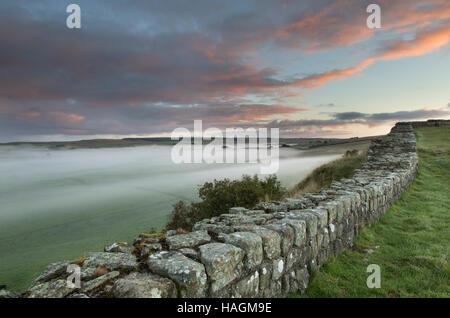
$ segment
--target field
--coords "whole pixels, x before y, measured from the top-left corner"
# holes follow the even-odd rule
[[[450,127],[435,127],[415,129],[419,159],[419,174],[413,184],[387,212],[380,221],[369,228],[363,228],[355,241],[354,248],[343,253],[339,258],[330,260],[319,272],[313,274],[309,287],[304,295],[290,295],[294,297],[450,297],[450,269],[449,264],[450,226]],[[381,288],[369,289],[366,285],[367,276],[366,269],[369,264],[378,264],[381,269]]]

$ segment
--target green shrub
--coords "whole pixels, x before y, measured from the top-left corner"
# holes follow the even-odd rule
[[[260,179],[257,175],[252,176],[244,175],[241,180],[229,180],[231,179],[216,180],[204,183],[198,190],[200,201],[188,204],[181,201],[174,205],[170,220],[166,227],[167,230],[181,228],[187,230],[191,230],[193,225],[202,219],[220,215],[228,212],[231,207],[240,207],[253,208],[258,202],[267,201],[279,200],[286,194],[286,189],[282,187],[280,182],[275,175],[268,176],[264,179]]]

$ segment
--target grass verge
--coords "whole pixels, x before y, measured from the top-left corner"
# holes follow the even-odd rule
[[[350,178],[353,174],[355,169],[359,169],[366,160],[367,156],[367,151],[350,150],[345,153],[344,157],[338,159],[321,166],[312,171],[307,177],[295,186],[288,192],[287,197],[295,197],[305,193],[311,193],[320,191],[320,189],[329,187],[333,180],[339,180],[343,178]]]
[[[419,163],[419,174],[411,186],[377,223],[368,228],[363,228],[356,239],[354,248],[343,253],[339,258],[331,260],[321,268],[320,272],[314,274],[305,295],[290,295],[294,297],[450,297],[450,274],[449,259],[450,237],[450,191],[450,127],[427,127],[416,129]],[[378,264],[381,268],[381,288],[369,289],[366,284],[368,274],[366,270],[368,264]]]

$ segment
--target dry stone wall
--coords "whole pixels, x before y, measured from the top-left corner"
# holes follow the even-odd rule
[[[135,238],[133,246],[123,243],[115,243],[106,247],[104,252],[90,254],[88,258],[76,261],[81,271],[81,287],[69,288],[66,283],[68,261],[51,264],[22,297],[74,297],[78,298],[95,297],[279,297],[291,292],[303,292],[308,284],[311,270],[320,268],[331,256],[337,257],[345,250],[351,248],[361,226],[367,226],[379,220],[389,207],[413,181],[417,173],[418,159],[416,152],[416,142],[411,123],[398,123],[389,134],[373,141],[368,153],[368,159],[352,178],[333,182],[330,188],[281,202],[261,203],[253,210],[238,207],[230,209],[229,213],[198,222],[191,233],[180,233],[170,231],[164,235],[142,234]]]

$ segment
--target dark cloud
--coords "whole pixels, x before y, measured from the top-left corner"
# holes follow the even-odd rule
[[[82,0],[76,1],[82,8],[82,30],[70,30],[65,27],[66,6],[70,1],[45,0],[41,1],[17,1],[2,1],[0,8],[0,128],[2,138],[38,134],[123,134],[169,132],[174,125],[188,124],[194,119],[202,119],[215,125],[269,122],[276,118],[285,118],[304,110],[285,103],[285,99],[300,96],[299,90],[315,88],[329,81],[355,75],[374,62],[376,58],[366,60],[354,67],[310,75],[303,78],[283,78],[283,71],[258,60],[255,53],[264,51],[271,53],[285,50],[314,51],[349,45],[369,37],[373,34],[360,26],[361,18],[347,19],[364,8],[363,2],[320,0],[312,2],[255,0],[230,2],[215,0],[181,1],[133,1],[132,5],[126,1]],[[407,27],[414,18],[426,26],[434,19],[439,20],[448,5],[436,0],[437,6],[418,10],[417,1],[400,1],[395,4],[382,0],[384,6],[407,12],[396,21],[390,15],[391,10],[386,10],[386,29]],[[367,123],[386,120],[380,113],[378,118],[362,113],[338,113],[329,122],[303,121],[304,125],[313,126],[361,121]],[[416,42],[388,42],[379,59],[390,59],[404,53],[405,48]],[[418,38],[420,47],[429,47],[426,35]],[[412,57],[427,50],[413,51]]]
[[[370,114],[355,112],[346,112],[338,113],[334,114],[334,117],[339,120],[363,120],[369,124],[375,124],[380,122],[395,121],[410,120],[414,120],[437,117],[435,118],[448,117],[450,114],[448,110],[442,109],[435,109],[431,110],[425,109],[418,109],[420,110],[408,111],[402,111],[386,113],[380,113]]]
[[[334,117],[339,120],[347,120],[362,119],[366,118],[368,115],[363,113],[357,112],[341,112],[343,113],[338,113],[334,114]]]

